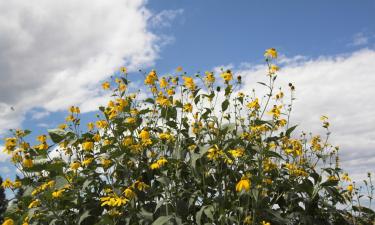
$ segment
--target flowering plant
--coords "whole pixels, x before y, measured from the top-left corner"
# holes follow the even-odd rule
[[[66,123],[37,138],[38,144],[33,146],[24,139],[31,131],[15,130],[13,136],[6,139],[5,150],[10,154],[15,165],[24,176],[18,180],[12,181],[8,179],[1,185],[12,190],[23,187],[25,191],[21,198],[13,201],[7,210],[5,224],[219,224],[370,224],[375,215],[371,209],[353,203],[358,190],[347,175],[339,167],[339,148],[327,143],[330,135],[328,117],[321,118],[327,136],[301,134],[294,135],[295,126],[290,124],[295,88],[291,82],[288,87],[289,97],[287,101],[283,91],[274,88],[279,68],[276,64],[277,52],[274,48],[265,51],[265,60],[268,67],[268,83],[260,83],[269,93],[263,98],[256,97],[254,93],[238,92],[242,84],[242,76],[235,76],[230,70],[224,71],[217,78],[213,72],[189,76],[179,67],[175,75],[159,77],[155,70],[145,74],[144,85],[148,92],[144,98],[138,93],[132,93],[128,87],[130,82],[125,68],[121,68],[121,74],[112,81],[103,83],[103,89],[113,91],[113,99],[98,109],[102,112],[97,121],[87,124],[87,130],[80,126],[80,108],[72,106]]]

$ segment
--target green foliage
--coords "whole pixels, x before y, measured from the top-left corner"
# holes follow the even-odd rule
[[[88,130],[81,128],[79,107],[72,106],[64,124],[37,138],[38,144],[32,147],[25,139],[29,131],[15,130],[12,137],[6,139],[5,151],[11,154],[13,163],[22,171],[23,177],[3,182],[3,186],[13,190],[22,189],[22,194],[17,195],[17,204],[10,204],[5,215],[17,224],[155,224],[263,224],[371,224],[374,219],[374,212],[369,208],[352,203],[361,198],[358,188],[340,168],[338,156],[339,148],[328,143],[330,133],[328,117],[321,117],[326,136],[295,134],[296,126],[291,126],[289,121],[294,98],[294,85],[289,85],[290,100],[284,100],[284,93],[280,90],[275,94],[274,86],[277,76],[278,67],[273,64],[278,52],[271,48],[265,53],[268,70],[269,84],[261,83],[269,92],[263,99],[241,92],[242,79],[239,75],[236,80],[230,70],[221,73],[222,80],[217,81],[213,72],[206,72],[204,76],[198,74],[195,79],[179,71],[176,75],[158,77],[155,70],[145,75],[146,98],[141,98],[128,90],[129,80],[125,71],[112,82],[113,98],[106,106],[101,106],[97,121],[88,124]],[[110,82],[104,82],[103,89],[110,89]],[[373,190],[370,176],[369,190]]]
[[[0,223],[2,223],[4,218],[3,215],[6,210],[7,206],[8,203],[5,195],[5,191],[3,187],[1,185],[0,187]],[[4,182],[3,181],[1,175],[0,178],[0,183]]]

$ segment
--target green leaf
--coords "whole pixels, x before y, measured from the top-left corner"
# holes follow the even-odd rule
[[[200,95],[199,95],[195,97],[194,102],[196,106],[197,104],[198,103],[200,99]]]
[[[209,206],[202,206],[202,207],[196,214],[196,223],[199,225],[203,224],[201,223],[203,212],[207,217],[208,218],[212,220],[212,221],[214,220],[213,216],[214,208],[212,205],[207,205]]]
[[[86,219],[91,216],[90,213],[90,211],[88,210],[84,212],[80,217],[78,223],[79,225]]]
[[[298,125],[295,125],[295,126],[288,128],[285,135],[288,137],[290,137],[290,135],[295,129]]]
[[[283,157],[281,155],[274,151],[270,151],[266,150],[267,151],[264,151],[265,156],[269,157],[273,157],[281,159],[283,159]]]
[[[165,224],[174,217],[170,215],[171,216],[162,216],[160,217],[151,224],[153,225],[161,225]]]
[[[167,122],[166,125],[170,126],[168,127],[175,128],[176,130],[177,126],[177,123],[175,121],[171,120]]]
[[[231,93],[232,87],[233,86],[229,85],[225,88],[225,96],[227,96]]]
[[[375,216],[375,212],[371,209],[366,207],[360,206],[354,206],[352,207],[354,211],[361,212],[365,212],[363,213],[369,214]]]
[[[328,186],[337,186],[338,182],[338,180],[328,180],[324,182],[320,185],[323,187]]]
[[[190,152],[190,158],[191,156],[190,161],[191,165],[195,170],[196,166],[196,161],[205,155],[209,148],[208,146],[199,146],[200,151],[198,152],[200,153]]]
[[[207,110],[203,113],[201,117],[204,119],[207,119],[207,116],[212,112],[211,109],[207,108],[204,109]]]
[[[144,219],[149,220],[153,220],[153,213],[150,212],[143,208],[141,208],[140,214]]]
[[[257,82],[257,83],[262,85],[268,87],[268,85],[262,82]]]
[[[229,100],[227,99],[221,103],[223,104],[221,105],[223,113],[225,111],[226,111],[229,105]]]
[[[96,225],[110,225],[114,224],[114,223],[111,217],[107,215],[103,215],[105,216],[101,216],[101,219],[98,224],[97,222]]]
[[[265,209],[265,211],[273,217],[273,220],[275,220],[280,224],[288,224],[289,220],[282,217],[280,213],[280,212],[270,209]]]
[[[59,129],[50,129],[48,130],[49,136],[50,136],[52,141],[55,143],[60,143],[65,137],[67,133],[65,130]]]
[[[56,189],[60,189],[63,188],[67,183],[68,185],[68,181],[66,180],[67,179],[61,176],[57,176],[55,180],[55,187]]]
[[[82,190],[85,190],[88,186],[89,188],[89,186],[92,182],[92,180],[91,179],[87,179],[87,181],[86,179],[82,186]]]
[[[145,100],[143,101],[145,102],[153,104],[155,103],[154,99],[150,98],[148,98]]]

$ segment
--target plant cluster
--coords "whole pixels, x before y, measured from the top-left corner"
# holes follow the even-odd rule
[[[27,130],[14,130],[12,136],[5,139],[5,151],[11,155],[11,160],[24,176],[14,181],[7,179],[1,185],[14,191],[22,187],[24,192],[18,201],[8,207],[3,225],[22,224],[220,224],[373,224],[375,214],[370,208],[359,205],[360,192],[348,175],[340,169],[338,152],[339,148],[330,144],[328,140],[330,135],[328,117],[322,116],[322,126],[326,131],[324,136],[303,133],[294,135],[296,126],[289,124],[294,97],[295,87],[291,82],[286,95],[281,89],[274,88],[279,68],[276,64],[277,52],[274,48],[265,51],[268,83],[258,83],[269,91],[265,97],[256,97],[255,92],[241,93],[242,78],[233,74],[231,70],[224,71],[218,76],[212,72],[189,76],[179,67],[174,75],[159,76],[155,70],[144,74],[144,87],[147,97],[143,98],[138,92],[133,93],[129,88],[128,74],[125,68],[121,68],[120,75],[102,84],[102,88],[114,92],[107,106],[99,107],[100,113],[97,120],[87,124],[87,129],[81,127],[80,108],[72,106],[65,123],[43,135],[37,137],[38,144],[32,145],[24,139],[31,132]],[[371,204],[373,188],[369,174],[369,199]]]

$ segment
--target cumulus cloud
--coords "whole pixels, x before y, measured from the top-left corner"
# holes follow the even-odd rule
[[[358,33],[354,35],[352,43],[349,45],[354,46],[362,46],[368,44],[369,40],[369,38],[368,37],[364,35],[365,34],[361,32],[359,33]]]
[[[294,104],[292,115],[292,122],[300,125],[299,129],[304,131],[324,134],[319,119],[320,115],[327,115],[331,123],[331,143],[341,147],[341,157],[342,167],[348,170],[357,180],[367,177],[366,171],[374,172],[375,158],[375,91],[374,87],[375,81],[375,68],[373,64],[375,60],[375,51],[370,49],[363,49],[350,54],[327,57],[319,57],[314,59],[300,56],[296,57],[282,57],[280,61],[282,65],[278,78],[277,86],[287,88],[289,82],[293,82],[296,87],[296,100]],[[239,69],[235,72],[243,76],[245,90],[249,91],[254,88],[261,96],[263,87],[255,82],[260,81],[266,81],[266,67],[262,65],[255,65],[251,68]]]
[[[39,112],[33,118],[39,118],[49,112],[65,109],[70,105],[83,105],[83,112],[95,110],[97,103],[104,102],[105,96],[98,89],[98,83],[107,78],[122,65],[126,65],[130,71],[152,66],[158,55],[160,38],[148,30],[148,23],[152,15],[145,7],[146,0],[114,0],[110,1],[92,0],[86,0],[78,1],[70,0],[55,2],[43,0],[30,1],[14,0],[14,1],[0,1],[0,80],[0,91],[0,130],[19,126],[26,112],[34,107],[40,108],[44,114]]]
[[[10,160],[10,155],[7,154],[3,152],[4,146],[1,146],[0,144],[0,164],[8,161],[9,158]]]
[[[5,166],[1,166],[3,167],[0,167],[0,172],[3,174],[8,174],[11,170],[10,171],[9,167]]]
[[[152,26],[155,27],[161,28],[162,27],[170,27],[173,20],[175,20],[176,17],[181,15],[185,11],[182,9],[177,9],[175,10],[164,10],[155,15],[150,21]]]

